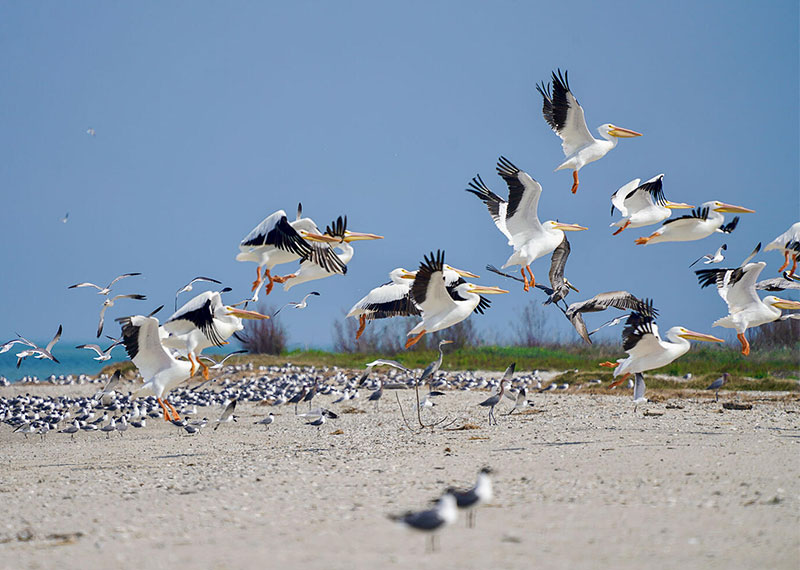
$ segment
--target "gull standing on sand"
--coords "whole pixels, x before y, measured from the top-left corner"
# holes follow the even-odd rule
[[[455,497],[458,508],[468,510],[467,523],[469,528],[474,528],[475,524],[476,513],[475,508],[492,500],[493,492],[491,480],[489,476],[492,471],[490,467],[484,467],[479,471],[475,485],[471,488],[466,490],[460,491],[453,488],[448,488],[446,492],[451,494]]]
[[[254,424],[259,425],[264,425],[267,429],[274,421],[274,415],[271,411],[268,416],[258,421],[254,422]]]
[[[446,526],[454,523],[457,519],[457,505],[456,498],[449,492],[443,495],[432,509],[418,512],[407,512],[401,515],[387,515],[392,520],[402,524],[412,530],[429,533],[429,548],[431,552],[436,552],[436,541],[438,532]]]
[[[375,403],[375,410],[377,413],[379,402],[383,395],[383,388],[382,381],[378,379],[377,384],[377,388],[369,395],[368,400]]]

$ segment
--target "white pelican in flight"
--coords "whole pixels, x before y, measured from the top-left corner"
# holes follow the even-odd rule
[[[165,421],[180,420],[177,410],[162,397],[190,376],[192,366],[189,362],[175,359],[162,345],[159,336],[159,322],[157,318],[138,315],[116,319],[122,326],[122,339],[129,357],[137,367],[144,381],[144,385],[134,393],[143,391],[152,393],[156,398],[163,411]]]
[[[425,257],[418,270],[411,289],[413,300],[422,312],[422,320],[407,333],[408,339],[404,347],[408,348],[420,340],[424,334],[446,329],[469,317],[472,312],[479,308],[482,299],[481,294],[500,294],[509,292],[498,287],[480,286],[466,282],[459,284],[451,292],[446,288],[444,273],[444,251],[438,252]]]
[[[346,317],[359,317],[359,327],[356,333],[356,341],[360,338],[366,326],[367,321],[400,316],[417,316],[422,313],[414,302],[411,293],[411,286],[417,272],[407,270],[401,267],[393,270],[389,273],[390,281],[372,289],[368,294],[353,305]],[[444,270],[445,286],[451,294],[454,289],[463,282],[463,277],[478,278],[476,274],[444,264]],[[486,303],[478,305],[481,310],[488,304],[488,300],[483,299]]]
[[[542,190],[541,185],[529,175],[501,156],[496,167],[498,175],[504,179],[509,189],[509,200],[505,201],[489,189],[479,176],[473,179],[466,191],[474,194],[486,204],[497,228],[508,238],[508,243],[513,246],[514,252],[501,268],[506,268],[513,265],[521,265],[520,271],[523,278],[523,287],[526,292],[536,284],[530,266],[533,261],[554,251],[564,239],[564,231],[580,231],[588,228],[574,224],[569,224],[551,220],[541,223],[538,218],[538,203]],[[525,274],[526,267],[531,280]]]
[[[748,328],[754,328],[781,318],[781,309],[800,310],[800,302],[782,299],[771,295],[761,300],[756,293],[757,279],[767,263],[763,262],[746,263],[738,268],[705,269],[696,271],[701,288],[715,283],[719,294],[728,306],[729,314],[713,323],[712,325],[735,329],[742,348],[741,353],[746,356],[750,354],[750,345],[744,334]]]
[[[203,377],[208,380],[208,366],[198,359],[199,352],[211,346],[220,346],[227,344],[226,340],[235,333],[243,329],[242,319],[268,319],[269,317],[253,311],[243,310],[223,305],[220,293],[207,291],[198,295],[179,308],[163,325],[163,330],[170,335],[161,339],[165,347],[177,350],[179,354],[187,357],[191,365],[190,376],[194,375],[198,364],[203,370]]]
[[[327,226],[324,235],[317,232],[305,232],[305,239],[311,243],[311,253],[302,258],[299,270],[295,273],[284,278],[284,290],[288,290],[295,285],[310,281],[324,278],[337,274],[346,275],[347,266],[354,254],[354,249],[349,243],[353,241],[383,239],[382,236],[366,233],[354,232],[347,230],[347,218],[339,216],[331,225]],[[341,249],[341,253],[336,253],[333,248]],[[319,244],[313,242],[324,242]]]
[[[765,247],[763,251],[775,250],[782,251],[785,256],[785,260],[777,272],[782,273],[792,259],[792,267],[788,274],[794,275],[800,256],[800,222],[796,222],[785,232],[776,238]]]
[[[271,276],[271,269],[277,265],[290,262],[311,255],[311,247],[298,232],[302,231],[315,233],[319,231],[313,221],[308,218],[300,218],[302,210],[298,205],[298,219],[290,224],[284,210],[279,210],[267,217],[246,236],[239,244],[240,252],[236,257],[236,261],[252,261],[257,263],[257,279],[252,283],[253,301],[258,301],[258,291],[263,280],[267,278],[266,294],[271,293],[273,282],[284,283],[285,277]],[[261,267],[265,268],[263,278],[261,274]]]
[[[635,179],[623,186],[612,195],[611,199],[612,205],[611,212],[613,216],[615,208],[619,210],[622,218],[610,226],[619,228],[611,235],[617,235],[627,228],[636,228],[661,222],[669,217],[672,209],[691,209],[695,206],[684,203],[671,202],[666,199],[663,192],[663,182],[664,174],[659,174],[640,185],[640,178]]]
[[[632,374],[642,373],[662,367],[672,362],[687,352],[691,346],[689,340],[694,340],[708,342],[725,342],[711,335],[695,332],[680,326],[676,326],[669,329],[666,334],[667,341],[661,339],[653,314],[650,310],[633,311],[626,321],[622,335],[623,343],[623,349],[629,354],[627,358],[619,359],[615,362],[604,362],[599,365],[607,367],[614,367],[613,377],[623,376],[618,380],[612,383],[609,387],[613,387],[622,383]],[[652,301],[647,301],[648,306],[652,307]]]
[[[562,146],[566,159],[556,170],[573,169],[573,180],[572,193],[576,193],[579,184],[578,171],[587,164],[603,157],[616,146],[619,138],[641,137],[641,133],[608,124],[604,124],[597,128],[602,140],[595,139],[591,134],[586,124],[583,110],[569,88],[567,71],[562,75],[559,69],[557,74],[552,72],[552,94],[549,83],[536,86],[543,99],[543,115],[545,120],[562,140]]]
[[[664,222],[660,228],[647,237],[640,237],[635,240],[636,245],[644,245],[665,242],[693,241],[702,239],[711,235],[716,232],[729,234],[738,226],[739,216],[735,216],[729,224],[724,224],[725,220],[723,213],[752,213],[756,212],[750,209],[717,201],[708,201],[693,210],[690,214],[670,219]]]

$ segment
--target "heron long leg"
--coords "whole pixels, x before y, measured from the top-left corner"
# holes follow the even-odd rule
[[[744,356],[748,356],[750,352],[750,345],[744,334],[745,333],[738,333],[737,336],[742,346],[741,352]]]
[[[359,327],[356,333],[356,340],[358,340],[363,332],[365,328],[366,324],[366,316],[364,315],[360,315],[359,318]]]
[[[423,329],[422,331],[413,337],[407,340],[405,347],[406,349],[409,348],[418,342],[427,331]]]
[[[778,270],[779,274],[783,272],[784,269],[788,266],[791,254],[790,251],[785,251],[785,260],[784,262]]]
[[[624,225],[614,232],[613,231],[612,235],[617,235],[627,228],[630,224],[631,223],[630,220],[627,220]]]
[[[578,172],[577,170],[573,170],[573,185],[571,191],[574,195],[577,191],[579,183]]]
[[[524,283],[523,287],[525,292],[529,291],[530,287],[528,279],[525,273],[524,267],[521,267],[520,271],[523,278]]]
[[[530,264],[526,265],[527,270],[530,277],[530,287],[535,287],[535,279],[530,268]]]

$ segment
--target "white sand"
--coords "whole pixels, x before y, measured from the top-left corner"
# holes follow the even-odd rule
[[[580,394],[535,394],[536,413],[501,417],[498,427],[487,427],[485,410],[474,405],[488,395],[484,392],[449,392],[427,416],[480,424],[480,429],[459,431],[427,430],[417,434],[404,426],[392,392],[387,391],[378,414],[361,398],[362,414],[343,414],[318,432],[284,406],[268,431],[252,423],[276,408],[244,404],[237,407],[240,421],[191,437],[161,420],[109,440],[100,433],[25,438],[0,425],[2,522],[0,526],[0,568],[171,568],[350,568],[492,569],[497,568],[678,568],[798,568],[800,561],[800,404],[797,396],[756,395],[752,411],[721,411],[713,396],[674,401],[685,409],[666,409],[665,403],[649,404],[635,414],[629,397]],[[469,486],[481,465],[494,467],[495,499],[477,513],[477,529],[467,529],[464,517],[440,534],[440,552],[425,554],[425,536],[409,533],[387,520],[386,514],[424,507],[448,485]],[[52,394],[93,391],[96,387],[36,387],[23,390]],[[409,413],[414,392],[400,391],[400,397]],[[665,413],[659,417],[642,417],[643,409]],[[20,387],[0,388],[0,395],[13,395]],[[218,410],[201,410],[201,415],[215,416]]]

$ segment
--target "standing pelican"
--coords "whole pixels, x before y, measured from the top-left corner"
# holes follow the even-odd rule
[[[616,146],[619,138],[639,137],[641,133],[608,124],[604,124],[597,128],[602,140],[595,139],[588,130],[582,108],[570,90],[567,71],[562,75],[559,68],[558,75],[552,71],[552,94],[549,83],[536,86],[543,99],[543,115],[545,120],[562,140],[562,149],[567,159],[555,169],[573,169],[573,179],[572,194],[576,193],[579,185],[578,171],[587,164],[603,157]]]
[[[538,204],[542,191],[541,185],[525,172],[516,167],[506,158],[501,156],[496,167],[497,172],[506,182],[509,192],[509,201],[504,200],[490,190],[483,182],[480,176],[473,178],[466,191],[475,195],[487,205],[490,214],[499,230],[508,238],[508,243],[513,246],[514,252],[501,268],[506,268],[513,265],[519,265],[525,292],[535,285],[535,280],[529,265],[535,260],[555,250],[564,239],[564,231],[580,231],[588,228],[574,224],[566,224],[551,220],[541,223],[538,218]],[[526,268],[530,277],[525,275]]]
[[[717,201],[709,201],[702,204],[699,208],[695,208],[690,214],[670,219],[664,222],[660,228],[647,237],[640,237],[635,240],[636,245],[645,245],[652,243],[700,240],[717,232],[729,234],[737,227],[739,219],[738,215],[729,223],[724,225],[725,219],[722,213],[754,213],[754,210]]]
[[[422,320],[407,333],[408,339],[404,347],[408,348],[420,340],[424,334],[446,329],[469,317],[472,312],[478,308],[481,301],[485,301],[480,294],[500,294],[509,292],[496,287],[481,286],[466,282],[459,284],[450,292],[446,287],[444,272],[444,251],[439,251],[424,257],[411,288],[414,302],[422,310]]]
[[[619,228],[611,235],[617,235],[629,227],[633,228],[645,226],[661,222],[669,217],[672,209],[693,208],[692,204],[669,202],[665,197],[663,191],[663,182],[664,174],[660,174],[640,185],[640,179],[635,179],[619,189],[611,197],[612,206],[611,213],[613,215],[615,208],[619,210],[622,217],[619,221],[612,223],[611,227]]]
[[[615,387],[623,382],[631,375],[659,368],[672,362],[687,352],[691,346],[689,340],[709,342],[724,342],[723,340],[706,334],[695,332],[680,326],[671,327],[666,334],[667,340],[661,339],[652,310],[633,311],[626,321],[622,336],[624,350],[628,353],[628,357],[619,359],[615,362],[603,362],[601,366],[614,368],[613,377],[622,376],[608,387]],[[652,307],[652,301],[644,301],[648,306]],[[641,390],[643,397],[643,386]]]
[[[181,355],[186,356],[191,364],[191,377],[194,373],[198,364],[203,370],[203,376],[207,381],[209,377],[209,367],[198,359],[199,352],[211,346],[220,346],[227,344],[226,340],[235,333],[243,329],[242,319],[268,319],[269,317],[256,312],[238,309],[222,304],[221,293],[207,291],[198,295],[179,308],[164,324],[164,331],[170,335],[162,339],[164,346],[177,350]]]
[[[159,336],[159,322],[157,318],[138,315],[116,319],[122,326],[122,340],[129,357],[138,369],[144,381],[144,385],[135,392],[143,391],[152,393],[163,410],[164,421],[181,420],[176,409],[162,397],[190,376],[193,366],[190,362],[175,359],[162,345]]]
[[[800,222],[796,222],[785,232],[769,243],[764,249],[764,251],[775,250],[782,251],[785,256],[784,262],[778,270],[780,274],[788,265],[791,258],[792,262],[792,267],[788,274],[794,275],[800,256]]]
[[[695,271],[701,288],[716,284],[718,293],[728,306],[729,314],[713,323],[712,325],[735,329],[741,345],[741,353],[746,356],[750,354],[750,346],[745,334],[747,328],[754,328],[781,318],[781,309],[800,309],[800,302],[782,299],[771,295],[760,300],[756,292],[757,280],[761,272],[767,266],[765,262],[748,263],[738,268],[706,269]]]

